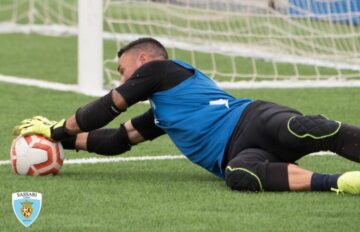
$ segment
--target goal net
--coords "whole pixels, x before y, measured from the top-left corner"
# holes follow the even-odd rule
[[[117,49],[135,38],[151,36],[163,42],[172,58],[178,58],[192,64],[226,87],[286,87],[301,86],[305,87],[326,86],[356,85],[360,79],[360,0],[221,0],[103,0],[103,20],[104,58],[103,65],[104,83],[108,84],[119,79],[114,60]],[[78,13],[78,2],[73,0],[0,0],[0,32],[29,32],[60,35],[77,35]]]

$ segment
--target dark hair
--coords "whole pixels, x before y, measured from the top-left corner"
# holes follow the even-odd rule
[[[132,49],[144,49],[142,50],[148,49],[154,51],[155,51],[156,54],[165,58],[166,59],[168,59],[168,55],[166,50],[164,46],[158,41],[150,37],[146,37],[144,38],[140,38],[131,42],[124,47],[119,50],[117,54],[117,55],[119,58],[126,52]]]

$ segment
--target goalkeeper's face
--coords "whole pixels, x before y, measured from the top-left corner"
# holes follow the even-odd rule
[[[120,84],[122,84],[130,78],[136,70],[144,64],[152,60],[152,56],[149,55],[145,52],[140,52],[135,50],[131,50],[126,52],[118,59],[118,70],[120,74],[121,78],[120,79]]]

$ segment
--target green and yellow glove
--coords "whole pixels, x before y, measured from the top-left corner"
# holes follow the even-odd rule
[[[65,127],[65,119],[62,119],[62,120],[58,122],[56,121],[52,121],[42,116],[35,116],[34,118],[28,119],[23,120],[20,124],[14,127],[13,132],[14,135],[21,135],[23,136],[33,134],[38,134],[42,135],[47,138],[56,141],[60,141],[69,137],[70,136],[67,132],[66,128]]]

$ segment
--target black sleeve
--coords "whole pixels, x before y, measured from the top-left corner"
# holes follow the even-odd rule
[[[137,131],[147,140],[152,140],[164,134],[166,133],[162,130],[162,129],[155,125],[154,120],[154,116],[151,108],[148,111],[143,114],[138,116],[131,119],[132,124]]]
[[[108,94],[84,106],[79,108],[75,113],[76,121],[81,131],[91,131],[103,127],[111,121],[121,113],[126,110],[121,110],[116,107],[112,99],[112,94],[110,91]]]
[[[135,71],[135,73],[123,84],[115,89],[115,90],[119,92],[126,102],[128,107],[140,101],[144,101],[148,99],[148,98],[152,93],[156,92],[159,87],[163,79],[164,75],[166,75],[166,70],[167,66],[166,62],[153,61],[145,64]]]
[[[88,152],[94,152],[101,155],[116,155],[124,153],[130,150],[132,145],[129,139],[125,126],[122,123],[118,129],[110,129],[106,128],[94,130],[89,132],[87,139],[87,148]]]
[[[145,64],[135,71],[133,75],[122,85],[114,89],[119,92],[126,102],[128,107],[140,101],[147,100],[153,93],[171,88],[193,75],[193,71],[186,69],[183,67],[170,60],[157,60]]]

